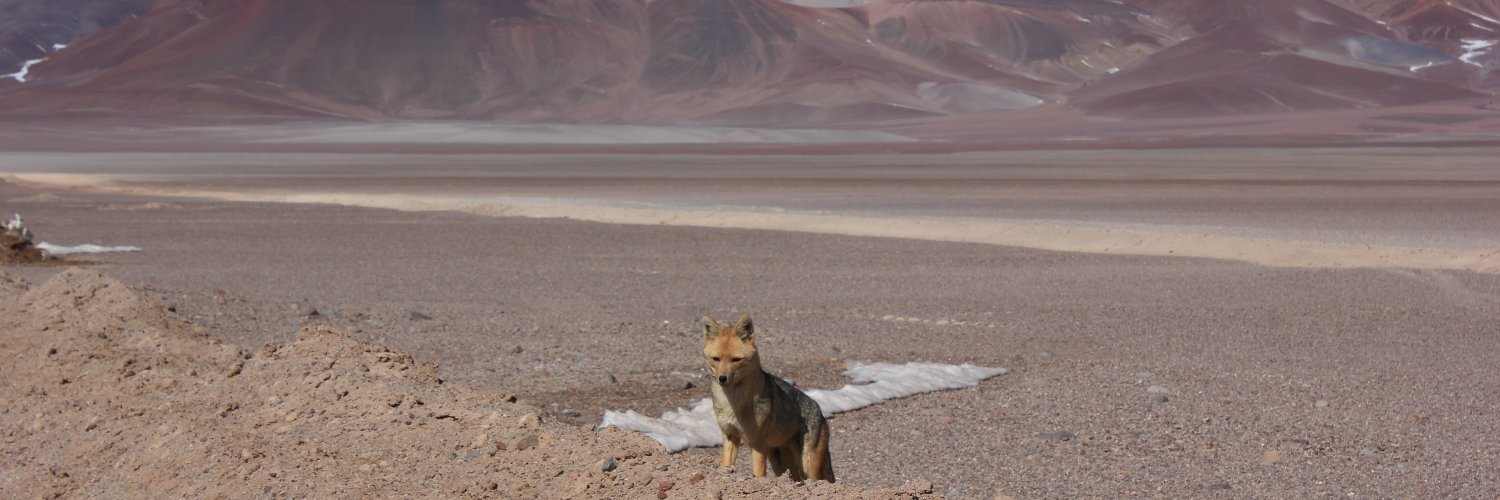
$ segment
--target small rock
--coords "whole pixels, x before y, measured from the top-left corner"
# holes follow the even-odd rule
[[[1231,490],[1231,485],[1227,482],[1222,482],[1218,483],[1215,483],[1207,486],[1205,489],[1210,490]]]
[[[569,408],[563,410],[562,412],[563,416],[575,418],[582,416],[581,412],[574,409]]]
[[[427,315],[417,311],[409,311],[408,315],[408,319],[415,321],[423,321],[432,320],[433,318]]]
[[[1366,447],[1361,449],[1362,450],[1358,453],[1362,456],[1367,457],[1372,457],[1376,455],[1376,451],[1374,449]]]
[[[1070,441],[1077,436],[1073,433],[1066,430],[1062,430],[1055,432],[1041,435],[1041,438],[1045,441]]]
[[[1156,385],[1152,385],[1147,388],[1146,392],[1153,394],[1170,394],[1170,390],[1164,386]]]
[[[535,434],[530,434],[517,441],[515,448],[518,450],[526,450],[538,446],[539,442],[539,437]]]
[[[697,473],[689,479],[691,484],[695,485],[705,480],[705,476],[701,473]]]
[[[1315,407],[1318,408],[1325,408],[1329,406],[1329,402],[1326,400],[1317,400],[1315,403]]]
[[[513,347],[510,351],[511,354],[519,354],[524,352],[524,348],[518,345]]]
[[[1161,404],[1169,402],[1169,397],[1164,394],[1154,394],[1151,399],[1152,403]]]
[[[606,374],[604,379],[606,383],[610,384],[614,384],[618,383],[617,379],[614,375],[610,374]]]
[[[494,482],[495,481],[491,481],[487,483],[486,482],[485,488],[489,490],[493,491],[497,490],[499,486],[498,483]]]
[[[1153,373],[1149,371],[1144,370],[1139,372],[1135,376],[1139,379],[1146,379],[1152,377]]]
[[[470,447],[476,449],[481,449],[487,444],[489,440],[489,435],[481,433],[476,436],[471,442]]]
[[[527,413],[519,418],[518,425],[522,427],[529,427],[539,425],[541,424],[541,417],[534,413]]]
[[[697,386],[691,382],[686,382],[683,387],[683,390],[690,390],[695,388]]]
[[[666,464],[660,464],[656,469],[656,470],[661,471],[667,471],[670,467]]]
[[[1270,465],[1278,463],[1281,459],[1279,452],[1274,450],[1270,450],[1265,452],[1262,457],[1261,463],[1265,465]]]
[[[617,468],[617,463],[613,457],[605,457],[601,463],[601,470],[604,472],[611,472]]]

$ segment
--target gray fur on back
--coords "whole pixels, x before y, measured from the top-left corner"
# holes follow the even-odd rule
[[[820,407],[817,402],[790,383],[767,372],[768,377],[772,382],[773,389],[783,392],[795,400],[804,423],[804,428],[808,434],[815,436],[820,432],[825,421]]]

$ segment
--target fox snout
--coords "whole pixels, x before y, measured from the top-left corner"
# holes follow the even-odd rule
[[[742,362],[738,360],[732,361],[722,358],[718,360],[710,359],[708,367],[710,374],[710,378],[715,379],[719,384],[723,385],[732,383],[736,377],[736,372]]]

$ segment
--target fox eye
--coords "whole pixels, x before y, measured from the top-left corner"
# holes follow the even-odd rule
[[[736,363],[741,361],[743,359],[739,357],[733,357],[732,359],[731,357],[731,362],[735,362]]]
[[[711,357],[711,360],[715,362],[716,362],[720,361],[720,357]]]

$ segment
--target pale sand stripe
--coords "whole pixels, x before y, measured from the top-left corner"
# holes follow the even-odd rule
[[[1042,222],[971,219],[911,218],[715,209],[625,207],[544,199],[510,198],[482,198],[434,195],[425,196],[324,192],[231,192],[176,189],[124,184],[106,175],[66,174],[6,174],[6,178],[17,183],[130,194],[202,198],[228,201],[327,204],[409,211],[450,211],[501,217],[558,218],[616,224],[680,226],[772,230],[825,234],[990,244],[1058,251],[1126,255],[1196,257],[1233,260],[1278,267],[1349,268],[1353,267],[1443,269],[1500,274],[1500,250],[1468,250],[1318,242],[1159,230],[1097,226],[1076,226]]]

